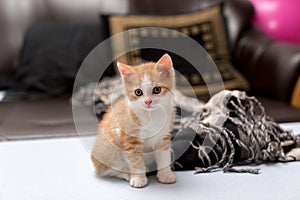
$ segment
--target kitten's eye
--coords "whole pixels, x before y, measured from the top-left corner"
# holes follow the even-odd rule
[[[161,91],[161,87],[154,87],[152,93],[155,94],[159,94]]]
[[[136,89],[134,92],[136,96],[142,96],[143,95],[143,91],[140,89]]]

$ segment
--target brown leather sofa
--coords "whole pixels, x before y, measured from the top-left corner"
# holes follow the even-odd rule
[[[300,73],[300,46],[279,42],[270,38],[250,24],[254,11],[252,5],[246,0],[225,0],[224,9],[224,15],[226,19],[233,65],[247,78],[251,87],[249,94],[255,95],[261,101],[269,115],[279,122],[287,122],[300,121],[300,110],[289,105]],[[30,25],[40,22],[56,22],[84,24],[97,24],[101,13],[169,14],[194,11],[211,5],[221,0],[189,0],[185,1],[179,0],[120,0],[116,1],[106,0],[74,0],[70,1],[64,0],[1,0],[0,6],[0,89],[5,90],[9,88],[15,79],[25,32]],[[73,121],[71,106],[68,97],[58,97],[44,98],[37,100],[19,100],[0,102],[0,140],[61,136],[77,135]]]

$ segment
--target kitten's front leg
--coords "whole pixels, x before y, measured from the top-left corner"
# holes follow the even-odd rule
[[[132,139],[128,139],[128,141],[126,145],[124,145],[124,155],[129,167],[130,173],[130,179],[129,181],[131,186],[134,187],[139,188],[144,187],[148,184],[148,180],[146,176],[146,169],[143,156],[143,143],[137,139],[135,138],[130,138]]]
[[[130,179],[129,181],[131,186],[134,187],[140,188],[145,186],[148,184],[148,180],[146,176],[146,168],[144,163],[143,154],[141,153],[128,153],[128,152],[126,153],[127,161],[129,166],[130,172]]]
[[[170,164],[171,166],[171,141],[169,135],[164,138],[164,140],[163,144],[161,148],[155,152],[155,157],[157,165],[157,171],[158,169],[157,176],[158,180],[162,183],[168,183],[168,184],[177,182],[176,181],[176,177],[174,173],[171,169]]]

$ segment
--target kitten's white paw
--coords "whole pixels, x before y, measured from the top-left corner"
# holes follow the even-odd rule
[[[148,180],[146,176],[144,175],[132,175],[130,178],[130,184],[132,187],[139,188],[145,187],[148,183]]]
[[[167,172],[160,171],[157,173],[157,177],[159,181],[159,182],[167,184],[175,183],[176,182],[176,178],[175,174],[171,171]]]

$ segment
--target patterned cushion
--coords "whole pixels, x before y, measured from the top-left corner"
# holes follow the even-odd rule
[[[232,66],[230,62],[230,54],[228,48],[225,24],[222,14],[222,5],[218,5],[197,12],[185,14],[155,16],[151,15],[117,15],[103,16],[104,23],[106,23],[109,30],[109,34],[112,35],[125,31],[143,27],[160,27],[175,30],[188,36],[198,42],[207,52],[217,65],[219,71],[217,75],[221,75],[226,89],[248,89],[248,85],[246,81]],[[184,76],[188,80],[197,96],[203,97],[208,95],[207,83],[213,84],[218,81],[215,73],[209,73],[199,74],[193,66],[188,61],[172,52],[168,52],[174,60],[174,68],[183,75],[182,77],[177,80],[178,89],[185,94],[192,94],[189,87],[185,87]],[[136,29],[136,31],[130,31],[129,34],[118,41],[117,45],[112,45],[112,53],[120,52],[126,52],[125,48],[133,49],[143,44],[148,44],[152,42],[159,42],[167,44],[176,42],[182,35],[175,32],[169,32],[164,29]],[[161,49],[145,48],[141,49],[137,48],[120,57],[118,61],[130,64],[135,64],[145,60],[154,61],[160,58],[166,51]],[[207,54],[203,55],[199,51],[199,59],[208,59]]]

